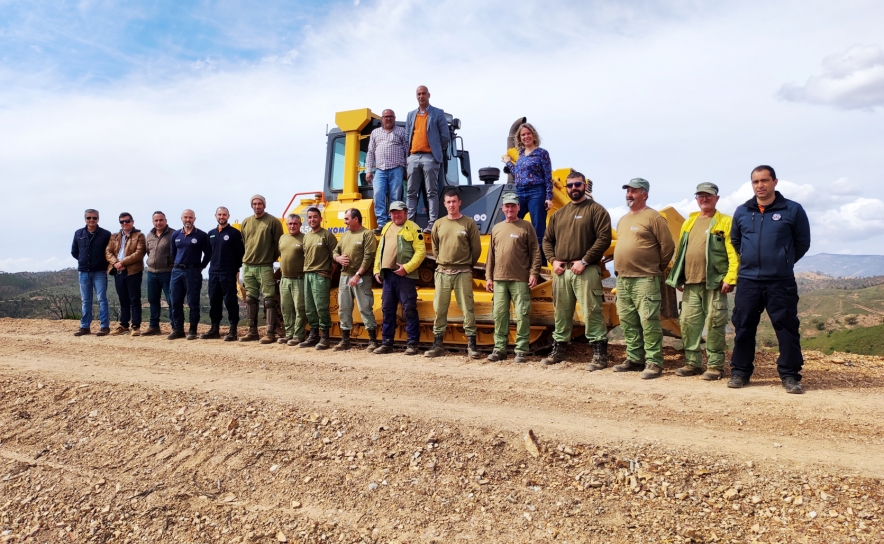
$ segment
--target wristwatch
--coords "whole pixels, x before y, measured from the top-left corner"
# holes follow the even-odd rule
[[[588,266],[589,262],[588,264],[585,260],[581,259],[581,263],[584,267]]]

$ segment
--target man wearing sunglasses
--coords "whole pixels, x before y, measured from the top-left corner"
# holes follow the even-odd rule
[[[641,371],[641,379],[651,379],[659,377],[662,373],[663,358],[662,349],[662,329],[659,318],[661,303],[661,279],[674,253],[674,243],[666,221],[659,213],[647,206],[649,182],[641,178],[634,178],[624,185],[629,212],[619,220],[617,228],[617,241],[614,254],[614,262],[617,279],[617,311],[626,342],[627,361],[614,367],[615,372]]]
[[[90,328],[93,317],[93,294],[98,298],[99,308],[100,330],[96,336],[106,336],[110,331],[109,305],[106,293],[107,287],[107,262],[105,251],[112,233],[98,226],[99,214],[96,209],[86,209],[85,214],[85,220],[86,226],[76,231],[72,242],[71,253],[72,257],[78,260],[78,270],[80,291],[82,303],[82,314],[79,330],[73,335],[80,336],[91,334]]]
[[[130,334],[130,320],[131,322],[131,336],[140,336],[140,327],[142,319],[141,290],[146,244],[144,233],[134,227],[134,219],[128,212],[124,212],[119,215],[120,231],[112,235],[106,249],[106,258],[109,264],[108,271],[115,278],[115,288],[119,298],[120,308],[119,325],[110,333],[114,335]]]
[[[602,310],[604,294],[601,281],[603,253],[610,247],[612,239],[610,215],[607,210],[591,197],[591,183],[579,172],[572,170],[566,178],[566,187],[571,201],[550,217],[542,244],[544,255],[552,265],[553,277],[554,329],[552,350],[548,356],[540,361],[543,365],[553,365],[565,361],[566,348],[572,337],[573,319],[576,303],[580,303],[585,328],[583,332],[593,348],[593,359],[587,371],[599,370],[607,367],[607,329]]]

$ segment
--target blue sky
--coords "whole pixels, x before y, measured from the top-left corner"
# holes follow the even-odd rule
[[[239,220],[249,215],[248,198],[256,192],[266,195],[271,213],[279,213],[294,192],[319,188],[323,172],[326,125],[333,124],[336,110],[394,108],[401,119],[415,105],[414,88],[421,83],[430,86],[432,103],[462,119],[462,134],[474,168],[498,164],[508,127],[523,114],[537,126],[555,167],[575,167],[595,181],[595,197],[617,217],[625,211],[621,183],[638,175],[651,181],[651,205],[673,205],[689,213],[696,183],[712,180],[722,188],[724,211],[747,198],[749,171],[759,163],[774,164],[781,180],[780,190],[806,206],[814,228],[811,252],[881,253],[884,246],[884,143],[881,116],[884,111],[884,4],[875,1],[613,2],[552,3],[454,0],[330,2],[25,2],[0,0],[0,181],[5,194],[0,206],[8,217],[35,208],[53,221],[17,222],[0,248],[0,271],[54,269],[75,265],[68,253],[72,232],[81,225],[83,208],[99,208],[105,228],[114,228],[117,213],[129,210],[144,229],[153,210],[162,209],[174,220],[183,208],[194,208],[200,228],[211,228],[214,208],[225,204]]]

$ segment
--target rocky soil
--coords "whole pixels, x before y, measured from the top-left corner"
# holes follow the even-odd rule
[[[776,377],[774,356],[760,354],[753,385],[741,391],[672,374],[684,360],[667,347],[667,371],[653,382],[609,371],[586,373],[587,347],[572,344],[569,362],[552,368],[511,363],[487,363],[456,355],[433,360],[396,354],[375,357],[358,350],[341,353],[215,341],[168,341],[161,337],[72,337],[75,322],[0,319],[0,542],[607,542],[884,542],[884,394],[884,358],[806,353],[805,396],[785,395]],[[622,347],[612,346],[614,360],[622,360]]]

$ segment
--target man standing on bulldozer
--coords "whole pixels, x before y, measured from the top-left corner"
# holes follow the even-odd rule
[[[278,219],[265,211],[266,201],[264,197],[256,194],[252,197],[250,203],[255,214],[245,219],[242,224],[242,234],[245,250],[242,268],[242,278],[246,293],[246,300],[249,330],[246,336],[240,338],[240,341],[254,341],[259,339],[258,328],[258,298],[263,293],[267,327],[262,343],[268,344],[277,342],[276,331],[278,309],[273,264],[279,257],[279,240],[283,234],[282,225]]]
[[[420,86],[415,90],[419,107],[408,114],[406,124],[407,147],[409,154],[406,161],[407,173],[407,192],[408,218],[412,220],[416,216],[421,184],[425,186],[429,218],[429,222],[423,233],[429,234],[439,215],[438,179],[450,139],[450,134],[444,111],[429,104],[430,94],[427,86]]]

